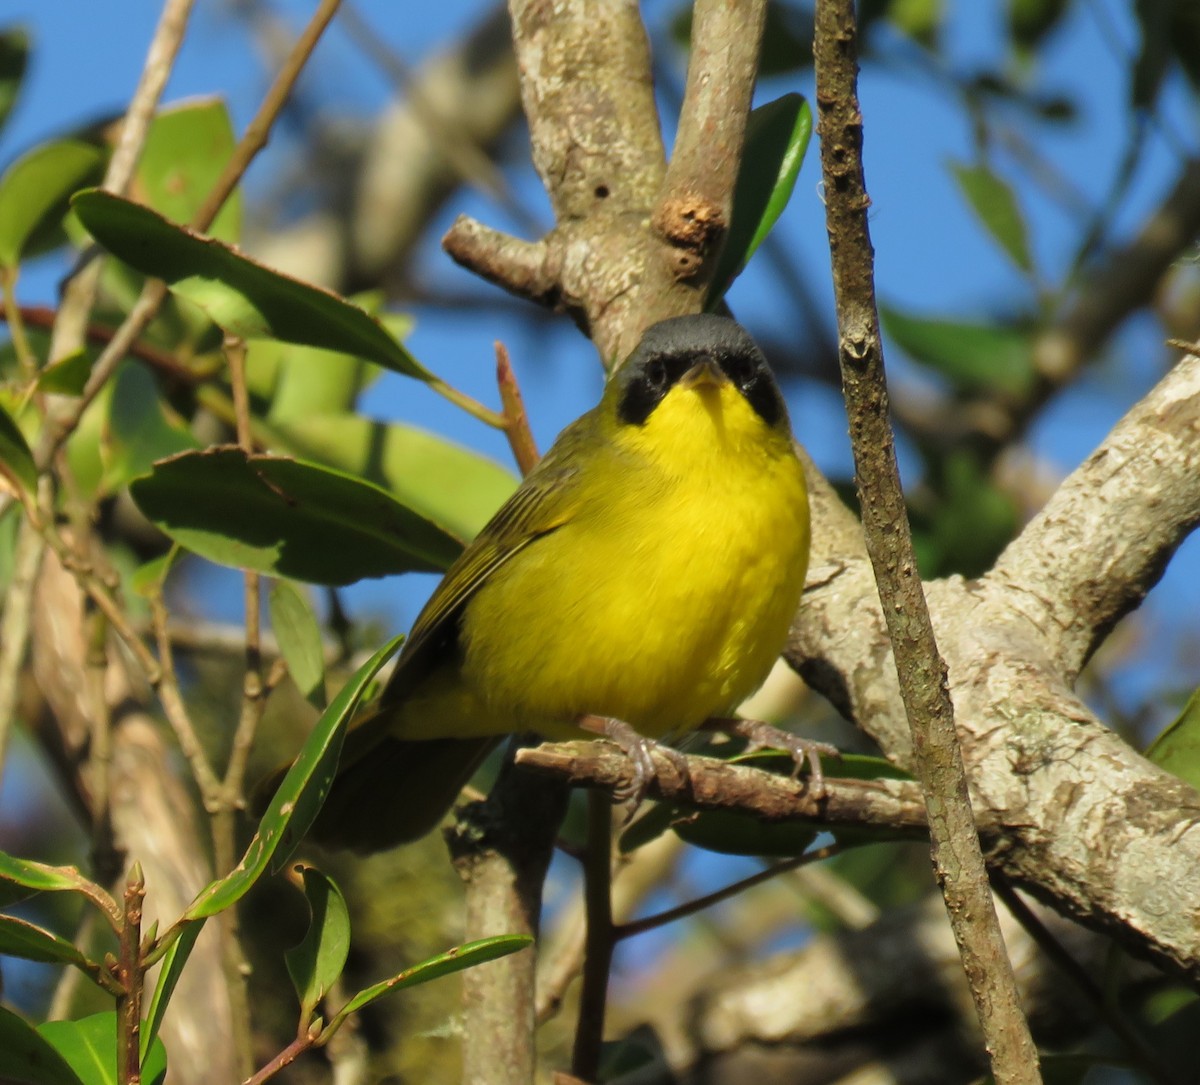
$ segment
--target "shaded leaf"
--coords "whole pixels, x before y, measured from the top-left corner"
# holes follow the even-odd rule
[[[228,109],[223,99],[210,97],[186,101],[161,110],[150,125],[138,166],[134,194],[138,200],[176,222],[190,222],[222,173],[235,148],[236,139]],[[236,189],[225,202],[207,233],[230,243],[238,241],[241,229],[241,192]]]
[[[516,952],[532,945],[533,939],[526,935],[502,935],[463,944],[409,968],[393,977],[363,990],[353,996],[330,1023],[326,1036],[348,1016],[362,1009],[387,993],[418,985]]]
[[[129,490],[139,508],[159,529],[187,549],[217,563],[310,582],[335,585],[412,570],[437,571],[445,569],[461,549],[461,543],[447,532],[399,503],[380,488],[344,473],[301,461],[263,455],[249,455],[235,446],[185,453],[156,464],[151,474],[133,482]]]
[[[334,778],[347,724],[376,673],[399,647],[404,637],[398,636],[387,642],[352,676],[320,718],[269,804],[255,835],[238,865],[230,874],[206,887],[185,912],[183,919],[188,921],[214,915],[237,902],[264,873],[274,873],[285,865],[318,814]]]
[[[747,125],[744,151],[735,188],[730,228],[708,291],[706,307],[710,309],[720,301],[732,282],[746,265],[775,224],[789,201],[811,136],[812,118],[807,101],[798,93],[789,93],[752,111]]]
[[[671,826],[675,833],[687,843],[720,854],[773,857],[796,857],[808,849],[818,832],[814,827],[797,822],[768,823],[752,816],[728,811],[708,811],[692,814],[679,810]]]
[[[995,325],[917,317],[887,305],[880,305],[880,315],[885,333],[915,361],[933,370],[962,391],[1000,393],[1016,398],[1022,398],[1031,392],[1036,380],[1032,351],[1031,335],[1024,329]]]
[[[14,916],[0,913],[0,953],[20,958],[54,964],[68,964],[77,966],[85,970],[97,967],[84,956],[72,943],[49,931]]]
[[[329,414],[313,413],[273,423],[272,430],[290,453],[355,474],[385,488],[404,505],[463,539],[473,538],[518,485],[514,475],[490,459],[438,435],[401,423],[384,423],[350,413]]]
[[[28,1085],[84,1085],[69,1063],[59,1054],[54,1045],[40,1035],[38,1031],[14,1013],[0,1006],[0,1080],[24,1083]]]
[[[37,147],[15,161],[0,177],[0,267],[12,268],[18,265],[30,239],[43,227],[62,218],[67,211],[71,194],[80,188],[97,180],[104,161],[103,152],[94,146],[74,140],[60,140]]]
[[[1146,751],[1146,757],[1155,764],[1179,777],[1194,788],[1200,789],[1200,689],[1196,689],[1190,697],[1181,713],[1155,740]]]
[[[950,169],[967,201],[991,236],[995,239],[1020,270],[1032,274],[1033,264],[1025,221],[1011,187],[984,164],[971,166],[951,161]]]
[[[38,1033],[54,1047],[86,1085],[117,1085],[117,1018],[115,1012],[109,1011],[76,1020],[66,1020],[46,1022],[38,1027]],[[142,1082],[146,1085],[158,1085],[166,1076],[166,1052],[160,1040],[156,1040],[142,1065]]]
[[[10,479],[14,486],[18,486],[31,493],[37,489],[37,471],[32,453],[21,431],[8,412],[0,407],[0,472]]]
[[[344,898],[333,880],[312,867],[301,867],[305,894],[309,905],[311,918],[308,930],[300,943],[285,953],[286,966],[302,1006],[301,1019],[307,1024],[318,1004],[341,974],[349,952],[350,936],[350,921]]]
[[[1070,0],[1009,0],[1008,20],[1010,33],[1016,45],[1027,50],[1032,49],[1039,45],[1048,33],[1058,26],[1070,7]]]
[[[29,36],[26,30],[20,27],[11,27],[0,34],[0,129],[5,124],[18,96],[27,66],[29,51]]]
[[[103,489],[110,493],[120,489],[133,479],[150,473],[156,461],[197,448],[198,442],[181,422],[168,417],[168,410],[160,395],[156,379],[142,365],[127,363],[117,372],[108,406],[105,431],[106,467],[102,482]]]
[[[271,625],[292,679],[306,699],[320,710],[326,705],[324,651],[319,624],[305,595],[292,584],[281,580],[273,585],[269,597]]]
[[[140,1057],[145,1077],[148,1053],[157,1047],[156,1041],[166,1010],[181,974],[205,922],[201,920],[183,924],[178,934],[164,955],[141,1033],[140,1044]]]
[[[66,356],[41,370],[36,381],[40,390],[49,393],[75,396],[81,394],[91,371],[93,360],[92,355],[86,350],[81,349]]]
[[[372,316],[332,293],[294,279],[256,263],[220,241],[203,236],[171,222],[145,207],[95,189],[77,194],[71,205],[92,236],[108,250],[141,272],[164,280],[172,291],[196,304],[227,332],[247,339],[268,338],[352,354],[394,371],[423,380],[434,379]]]

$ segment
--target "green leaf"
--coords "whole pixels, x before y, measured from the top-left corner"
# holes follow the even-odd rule
[[[115,1012],[108,1011],[80,1019],[46,1022],[38,1027],[38,1033],[56,1049],[86,1085],[117,1085],[117,1018]],[[161,1041],[156,1040],[142,1066],[142,1082],[146,1085],[158,1085],[166,1076],[166,1053]]]
[[[382,489],[347,474],[302,461],[247,453],[232,446],[182,454],[156,464],[150,475],[134,481],[129,490],[139,508],[160,530],[187,549],[219,564],[310,582],[334,585],[407,571],[443,571],[462,549],[459,540],[399,503]]]
[[[175,222],[190,222],[200,208],[230,159],[237,142],[225,100],[213,97],[194,99],[165,108],[156,115],[150,127],[138,166],[135,193],[140,201]],[[241,229],[241,197],[236,189],[226,201],[207,233],[230,243],[238,241]]]
[[[312,867],[300,867],[311,915],[310,925],[302,942],[285,953],[286,966],[302,1006],[301,1020],[308,1024],[318,1004],[341,974],[349,952],[350,936],[350,921],[344,898],[333,880]]]
[[[204,919],[183,924],[178,934],[164,955],[156,984],[141,1033],[140,1054],[144,1077],[148,1054],[154,1047],[168,1004],[197,939],[204,926]]]
[[[1146,751],[1146,757],[1155,764],[1179,777],[1194,788],[1200,789],[1200,689],[1196,689],[1190,697],[1181,713],[1155,740]]]
[[[0,953],[29,960],[55,964],[70,964],[87,971],[98,967],[76,948],[72,943],[49,931],[11,915],[0,914]]]
[[[61,219],[67,213],[70,195],[81,187],[94,182],[100,173],[104,159],[102,151],[88,144],[72,140],[60,140],[37,147],[14,162],[0,178],[0,267],[13,268],[18,265],[31,237],[46,225]]]
[[[319,624],[305,595],[288,581],[275,581],[269,596],[271,625],[292,678],[305,698],[318,709],[324,709],[326,703],[324,651]]]
[[[463,944],[418,964],[388,979],[363,990],[353,996],[330,1023],[326,1036],[346,1018],[388,993],[417,985],[514,953],[531,945],[534,939],[526,935],[502,935]]]
[[[1010,34],[1015,44],[1024,50],[1033,50],[1059,24],[1070,7],[1070,0],[1008,0],[1008,18]]]
[[[40,1085],[85,1085],[59,1052],[31,1026],[11,1011],[0,1006],[0,1080]]]
[[[1032,355],[1031,334],[1022,328],[917,317],[887,305],[880,305],[880,315],[885,333],[912,359],[941,375],[959,390],[970,393],[998,393],[1022,399],[1032,391],[1037,378]]]
[[[744,151],[735,190],[730,228],[708,291],[706,308],[711,309],[720,301],[732,282],[746,265],[779,218],[790,199],[811,136],[812,118],[807,101],[798,93],[789,93],[752,111],[747,126]]]
[[[81,349],[64,357],[41,370],[37,379],[39,390],[49,393],[75,396],[81,394],[91,371],[93,360],[92,355],[86,350]]]
[[[161,593],[165,581],[181,552],[179,546],[172,546],[167,552],[140,565],[130,574],[126,582],[127,587],[135,594],[143,598],[152,598]]]
[[[282,450],[360,476],[386,489],[404,505],[461,538],[473,538],[518,485],[514,475],[490,459],[435,434],[407,424],[378,422],[355,414],[310,413],[305,416],[273,422],[272,431],[282,442]]]
[[[108,405],[105,448],[108,454],[102,485],[106,492],[116,492],[135,478],[149,474],[157,461],[198,447],[198,443],[181,421],[169,415],[153,375],[141,365],[126,362],[118,371]]]
[[[1031,275],[1034,269],[1025,222],[1015,196],[1010,186],[984,164],[971,166],[950,161],[949,166],[965,198],[989,233],[1021,271]]]
[[[75,867],[56,867],[18,858],[0,851],[0,904],[28,896],[31,892],[58,891],[88,892],[94,895],[102,894],[103,890],[89,881]]]
[[[182,916],[187,921],[214,915],[236,903],[264,873],[274,873],[286,864],[316,817],[333,781],[347,725],[365,691],[378,671],[399,647],[404,637],[398,636],[384,644],[349,680],[322,715],[272,799],[241,861],[229,875],[206,887]]]
[[[0,129],[4,126],[17,99],[26,70],[29,51],[29,35],[22,27],[13,27],[0,33]]]
[[[671,826],[677,835],[686,842],[712,852],[723,854],[772,857],[794,857],[806,851],[817,835],[817,829],[799,822],[768,823],[752,816],[728,811],[706,811],[689,815],[686,811],[679,810]]]
[[[899,30],[927,48],[932,49],[936,47],[944,13],[944,0],[888,0],[886,18]]]
[[[0,407],[0,472],[14,484],[31,493],[37,489],[37,471],[32,453],[21,431],[8,412]]]
[[[176,225],[145,207],[95,189],[75,195],[71,207],[98,243],[142,273],[165,280],[172,291],[194,303],[227,332],[247,339],[268,338],[352,354],[394,371],[426,381],[435,379],[374,317],[332,293],[291,278],[252,261],[225,244]]]

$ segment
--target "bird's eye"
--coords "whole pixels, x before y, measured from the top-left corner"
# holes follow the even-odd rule
[[[647,366],[645,372],[646,383],[653,389],[660,390],[666,387],[668,380],[667,367],[661,359],[654,359]]]

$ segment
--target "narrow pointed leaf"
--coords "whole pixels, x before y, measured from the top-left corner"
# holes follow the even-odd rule
[[[131,483],[129,492],[142,512],[162,531],[185,548],[217,563],[309,582],[336,585],[413,570],[443,571],[463,548],[456,538],[395,500],[383,489],[344,473],[299,460],[251,454],[230,446],[180,454],[156,464],[150,474]]]
[[[115,1012],[108,1011],[80,1019],[47,1022],[38,1027],[38,1033],[55,1048],[85,1085],[117,1085],[117,1018]],[[157,1085],[164,1080],[166,1072],[166,1051],[159,1039],[152,1046],[142,1066],[142,1085]]]
[[[268,338],[356,355],[394,371],[423,380],[434,379],[376,319],[336,295],[258,264],[229,246],[171,222],[146,207],[95,189],[77,194],[71,204],[84,226],[100,244],[141,273],[163,279],[173,292],[193,302],[226,332],[249,339]]]
[[[264,873],[274,873],[285,865],[316,817],[332,784],[347,725],[365,691],[378,671],[399,647],[404,637],[399,636],[387,642],[352,676],[323,714],[273,797],[245,854],[232,873],[208,886],[184,913],[184,921],[213,915],[236,903]]]
[[[330,1025],[330,1031],[343,1020],[388,993],[417,985],[514,953],[532,944],[533,939],[526,935],[503,935],[476,941],[459,946],[410,968],[389,979],[358,992],[339,1012]]]
[[[746,265],[778,220],[791,197],[812,131],[812,117],[807,101],[798,93],[789,93],[752,111],[747,126],[744,152],[735,189],[731,224],[708,295],[707,307],[712,308],[723,296],[732,282]]]
[[[140,1053],[144,1077],[148,1054],[153,1050],[166,1010],[182,972],[205,922],[201,919],[190,923],[185,923],[174,941],[163,957],[156,985],[148,1007],[146,1019],[141,1032]]]
[[[105,157],[98,148],[78,141],[60,140],[36,148],[15,161],[0,177],[0,267],[12,268],[18,265],[31,238],[42,229],[65,215],[72,192],[97,180]]]
[[[286,966],[302,1006],[302,1020],[307,1023],[318,1004],[341,974],[348,955],[350,942],[350,921],[344,898],[334,881],[313,867],[302,867],[301,871],[311,916],[310,926],[302,942],[285,953]]]
[[[324,709],[326,703],[324,650],[320,627],[305,595],[291,583],[282,580],[275,583],[269,595],[271,625],[291,677],[307,700],[319,709]]]
[[[1191,695],[1180,715],[1160,734],[1146,751],[1147,758],[1160,767],[1176,775],[1194,788],[1200,789],[1200,688]]]
[[[1024,218],[1011,187],[988,167],[982,164],[972,166],[952,162],[949,167],[962,193],[988,232],[1020,270],[1031,274],[1034,267]]]
[[[383,423],[352,413],[310,413],[302,417],[290,417],[271,424],[283,451],[354,474],[387,489],[401,503],[462,539],[473,538],[518,485],[514,475],[494,461],[441,436],[404,423]]]
[[[40,1035],[37,1030],[11,1011],[0,1006],[0,1080],[23,1083],[27,1085],[84,1085],[69,1063],[59,1054],[54,1045]]]
[[[32,453],[21,431],[13,419],[4,409],[0,407],[0,471],[16,485],[32,493],[37,487],[37,472]]]
[[[55,964],[68,964],[77,966],[86,971],[98,967],[91,962],[70,942],[51,932],[15,916],[0,914],[0,953],[29,960]]]

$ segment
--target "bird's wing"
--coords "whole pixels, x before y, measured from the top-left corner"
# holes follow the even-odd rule
[[[459,617],[465,604],[499,568],[531,544],[569,522],[578,510],[582,471],[567,453],[576,435],[569,430],[561,437],[552,454],[543,459],[456,560],[418,616],[383,695],[384,704],[402,699],[415,683],[440,662],[457,637]]]

